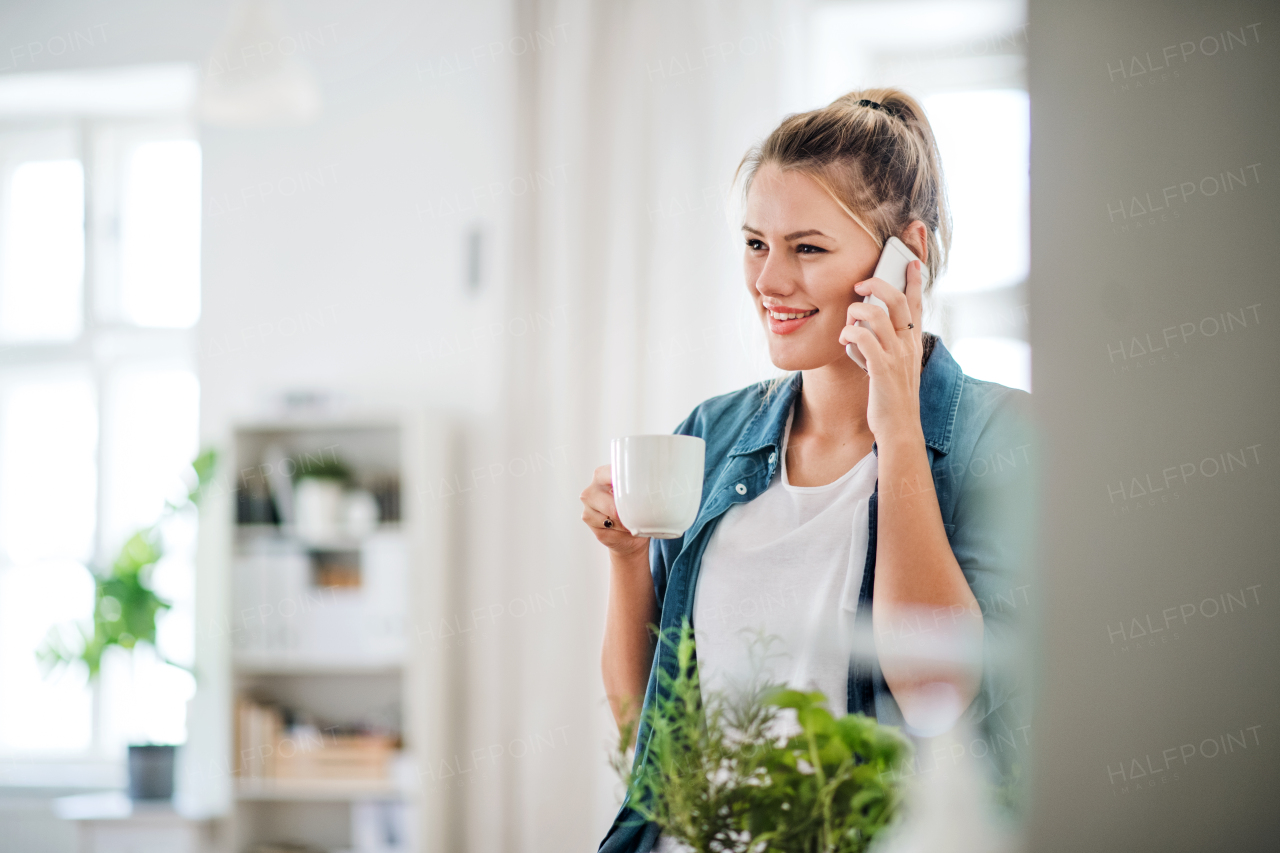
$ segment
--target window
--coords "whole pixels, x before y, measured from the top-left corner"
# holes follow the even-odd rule
[[[185,703],[195,689],[190,673],[147,651],[106,655],[98,682],[88,686],[82,668],[43,678],[34,653],[52,627],[91,619],[94,597],[91,570],[108,568],[128,535],[158,520],[166,500],[184,494],[183,474],[197,451],[199,389],[193,360],[200,305],[201,150],[189,125],[162,115],[125,119],[91,113],[27,116],[4,115],[0,97],[0,697],[22,696],[21,701],[0,701],[0,762],[9,781],[23,761],[119,764],[125,743],[185,741]],[[186,667],[193,663],[194,517],[177,516],[161,531],[167,550],[151,582],[174,607],[159,619],[160,656]]]
[[[84,209],[83,170],[80,161],[71,159],[21,161],[9,174],[4,218],[5,238],[4,262],[0,278],[0,338],[7,342],[71,340],[80,333],[82,317],[81,285],[84,261]]]
[[[1031,351],[1026,339],[1025,283],[1029,270],[1029,98],[1024,89],[981,89],[972,91],[947,92],[926,96],[923,104],[933,127],[944,165],[953,221],[953,242],[947,270],[938,282],[938,292],[951,308],[949,349],[967,374],[1029,391],[1031,387]],[[975,132],[975,116],[980,116],[979,130]]]
[[[93,388],[88,376],[76,370],[62,375],[10,375],[0,395],[0,542],[4,542],[4,567],[0,571],[0,684],[7,695],[24,697],[22,702],[0,702],[0,748],[10,752],[85,751],[92,743],[92,696],[80,678],[41,679],[34,652],[51,626],[73,619],[82,620],[92,615],[94,597],[92,581],[84,565],[93,548],[96,487],[95,459],[97,426]]]
[[[1029,105],[1027,92],[1018,88],[937,93],[922,99],[944,163],[954,231],[956,235],[945,276],[939,281],[940,288],[951,294],[1012,287],[1025,281],[1029,268]]]
[[[199,282],[200,148],[193,139],[149,141],[137,146],[130,157],[125,175],[121,222],[121,298],[124,317],[142,326],[190,327],[199,315]]]

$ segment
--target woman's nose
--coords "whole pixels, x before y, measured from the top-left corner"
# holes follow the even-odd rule
[[[786,296],[794,292],[796,288],[794,276],[783,258],[776,254],[771,253],[766,259],[755,282],[755,287],[762,296]]]

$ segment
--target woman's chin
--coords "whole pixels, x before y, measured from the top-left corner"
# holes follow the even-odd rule
[[[780,370],[791,372],[816,369],[827,365],[842,358],[847,359],[842,349],[836,352],[827,351],[825,347],[823,352],[801,351],[788,347],[770,347],[770,359],[774,366]]]

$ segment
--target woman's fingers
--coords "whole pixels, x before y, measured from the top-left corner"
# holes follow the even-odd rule
[[[611,465],[601,465],[594,470],[591,484],[581,493],[580,498],[585,504],[590,499],[598,501],[604,500],[605,505],[598,507],[603,512],[613,512],[613,505],[611,471]]]
[[[611,466],[606,465],[595,468],[592,484],[580,494],[580,499],[584,506],[583,521],[592,527],[607,530],[617,530],[629,533],[620,521],[612,493],[611,474]]]
[[[581,499],[585,509],[596,513],[601,516],[613,519],[616,525],[618,518],[616,507],[612,495],[604,491],[598,486],[592,486],[582,493]]]
[[[895,331],[890,318],[883,307],[863,302],[850,304],[847,314],[845,330],[853,328],[864,328],[873,334],[883,348],[892,348],[895,337]],[[842,343],[850,343],[843,330],[840,339]],[[860,326],[854,326],[855,321],[862,321]]]
[[[617,518],[588,505],[584,508],[582,519],[588,526],[604,530],[617,530],[627,532]]]
[[[584,506],[582,520],[590,528],[596,539],[614,554],[629,559],[646,551],[650,543],[649,537],[636,536],[623,525],[618,515],[613,497],[610,466],[605,465],[597,468],[593,474],[592,483],[581,493],[580,498]]]
[[[886,282],[877,278],[871,278],[859,283],[855,287],[856,292],[866,297],[874,296],[884,303],[891,329],[895,331],[905,330],[910,323],[919,328],[918,317],[913,318],[913,313],[906,294],[898,291]],[[910,288],[912,275],[910,267],[919,262],[913,262],[907,269],[907,287]],[[866,305],[866,302],[852,303],[851,308],[858,305]],[[919,285],[919,273],[917,270],[916,277],[917,288]]]
[[[850,325],[844,327],[840,336],[840,342],[844,344],[851,344],[858,348],[867,366],[865,370],[870,373],[880,362],[885,351],[881,342],[874,331],[864,326],[856,326]]]
[[[581,518],[601,543],[612,549],[630,550],[634,547],[639,547],[638,543],[648,540],[633,536],[631,531],[624,526],[616,514],[604,512],[584,502],[584,510]]]

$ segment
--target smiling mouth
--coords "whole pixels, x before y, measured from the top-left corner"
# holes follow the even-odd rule
[[[770,317],[776,320],[790,320],[803,318],[818,313],[818,309],[814,309],[806,312],[794,313],[782,313],[767,309]]]

